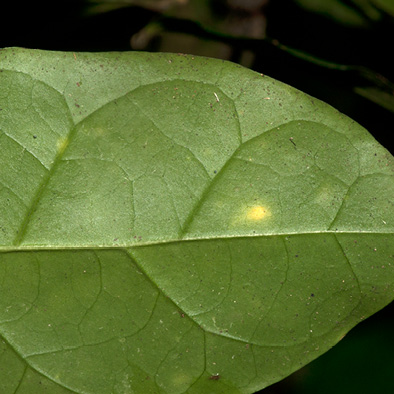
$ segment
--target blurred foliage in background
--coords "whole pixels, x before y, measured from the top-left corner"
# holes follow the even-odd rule
[[[394,154],[394,146],[392,141],[394,113],[394,59],[392,55],[394,34],[394,0],[111,0],[70,0],[66,2],[10,2],[2,8],[3,22],[0,26],[0,47],[17,46],[55,50],[86,51],[138,50],[188,53],[230,60],[287,83],[328,103],[357,121],[369,130],[377,139]],[[323,356],[283,381],[264,390],[265,394],[335,394],[369,393],[394,394],[393,361],[394,343],[392,339],[394,306],[391,305],[352,330],[344,340]]]
[[[384,59],[369,49],[381,47],[386,37],[391,40],[390,31],[393,35],[394,0],[297,0],[285,2],[281,1],[270,4],[268,0],[89,0],[87,11],[91,15],[109,12],[122,8],[133,7],[142,7],[152,12],[152,18],[138,31],[130,36],[130,47],[135,50],[144,50],[189,53],[231,60],[250,68],[256,68],[262,56],[267,56],[268,47],[274,46],[290,55],[319,66],[355,74],[361,79],[353,87],[353,91],[394,113],[394,86],[384,74],[393,72],[386,68],[380,72],[367,68],[375,66]],[[305,26],[310,25],[309,36],[294,42],[294,47],[290,46],[295,37],[283,36],[278,29],[285,19],[295,30],[292,35],[303,37]],[[304,18],[313,18],[313,21],[299,19],[300,12],[297,7],[304,9]],[[316,29],[316,22],[322,23],[327,29],[320,34],[321,29]],[[362,53],[378,57],[374,60],[360,57]],[[285,16],[279,24],[277,17]],[[331,44],[327,46],[327,38],[331,40]],[[284,45],[277,39],[280,35]],[[387,41],[388,50],[392,42]],[[301,27],[297,20],[304,24]],[[357,52],[362,46],[364,50]]]

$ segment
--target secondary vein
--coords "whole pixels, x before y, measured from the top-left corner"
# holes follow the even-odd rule
[[[59,149],[47,174],[44,178],[37,190],[27,211],[27,213],[18,231],[16,236],[13,241],[13,246],[19,246],[22,242],[25,235],[32,216],[36,210],[42,195],[46,189],[50,180],[62,158],[67,150],[76,132],[75,124],[70,130],[68,134],[65,138],[67,144],[63,149]]]

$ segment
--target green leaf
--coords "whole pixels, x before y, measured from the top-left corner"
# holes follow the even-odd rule
[[[330,349],[356,324],[383,307],[394,298],[394,158],[362,127],[327,105],[277,81],[228,62],[184,55],[136,53],[77,54],[20,49],[0,50],[0,389],[2,393],[42,392],[41,386],[49,392],[104,393],[250,393],[276,382]]]
[[[380,9],[388,14],[392,16],[394,16],[394,2],[391,0],[371,0],[372,4],[377,8]]]
[[[294,0],[298,5],[310,11],[332,19],[339,23],[353,27],[359,28],[362,27],[368,27],[368,23],[378,21],[384,17],[388,17],[394,15],[394,4],[393,0],[353,0],[349,1],[337,0]]]
[[[378,87],[367,86],[369,87],[355,87],[354,92],[364,97],[382,107],[394,113],[394,94],[389,89],[385,89]]]
[[[358,28],[367,27],[368,25],[368,20],[362,11],[369,11],[365,13],[374,19],[378,19],[379,15],[373,7],[364,0],[353,0],[349,2],[341,0],[295,0],[296,3],[310,12],[313,12],[347,26]]]

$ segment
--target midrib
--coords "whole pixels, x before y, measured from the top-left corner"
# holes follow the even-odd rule
[[[343,234],[348,235],[394,235],[394,231],[373,231],[369,230],[363,231],[356,230],[340,231],[324,230],[322,231],[298,232],[289,232],[265,234],[224,235],[200,237],[187,237],[165,240],[150,241],[134,243],[116,244],[111,245],[109,244],[100,244],[62,245],[0,245],[0,253],[4,253],[22,251],[40,251],[95,250],[123,250],[131,248],[135,248],[158,245],[156,246],[180,243],[228,240],[235,239],[252,239],[272,237],[305,236],[328,235],[339,235]]]

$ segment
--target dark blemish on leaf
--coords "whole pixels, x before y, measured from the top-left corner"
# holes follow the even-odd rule
[[[208,378],[211,380],[219,380],[220,379],[220,375],[218,374],[214,375],[212,375]]]

